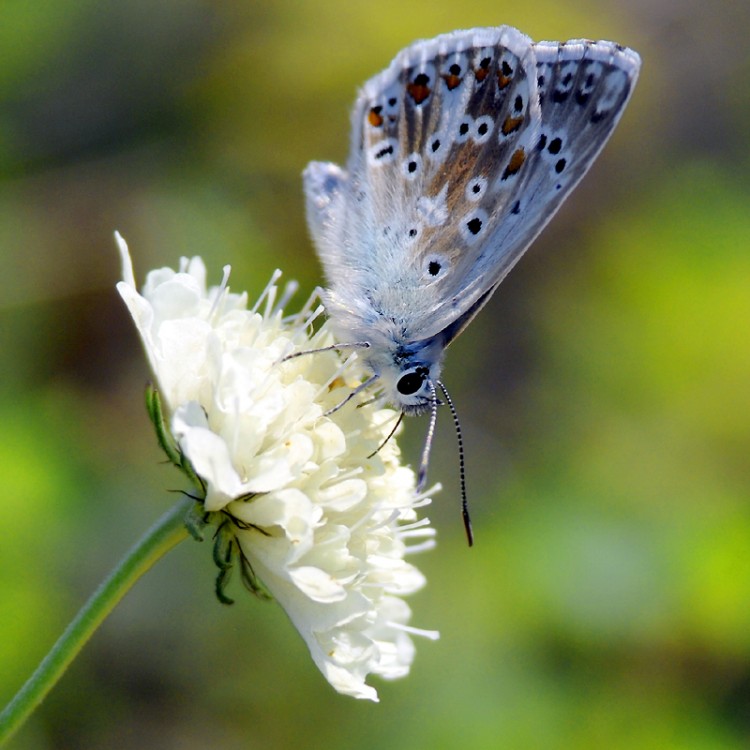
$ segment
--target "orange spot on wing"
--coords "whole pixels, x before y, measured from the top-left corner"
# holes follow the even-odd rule
[[[442,76],[444,79],[449,90],[452,90],[458,87],[462,80],[459,76],[451,74]]]
[[[431,92],[430,88],[424,84],[415,82],[407,85],[407,91],[410,95],[416,104],[420,104],[430,96]]]
[[[519,129],[519,128],[523,122],[524,117],[519,117],[515,118],[508,116],[503,123],[501,129],[502,133],[506,136]]]
[[[504,171],[501,179],[505,179],[518,173],[525,161],[526,156],[523,148],[518,148],[512,155]]]
[[[381,106],[377,106],[371,108],[368,115],[368,120],[370,124],[374,127],[379,127],[383,125],[384,120],[381,114],[382,108]]]
[[[498,71],[498,85],[501,90],[506,88],[512,81],[512,77],[505,75],[502,71]]]
[[[484,81],[489,74],[490,58],[485,58],[474,71],[475,76],[476,80],[480,83]]]

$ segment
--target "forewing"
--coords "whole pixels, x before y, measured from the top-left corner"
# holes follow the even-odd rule
[[[514,29],[504,27],[457,32],[414,44],[399,54],[388,69],[365,84],[355,106],[349,172],[350,190],[345,244],[352,249],[352,273],[363,267],[371,305],[382,317],[398,321],[405,340],[426,339],[470,307],[475,300],[460,295],[470,280],[488,271],[496,260],[487,256],[486,243],[496,215],[509,211],[524,162],[539,138],[540,114],[536,84],[536,63],[530,39]]]
[[[456,32],[413,44],[398,55],[387,70],[365,83],[354,108],[351,150],[346,172],[333,165],[312,163],[305,174],[309,223],[334,296],[340,301],[337,315],[350,314],[347,326],[353,330],[357,320],[366,328],[382,320],[392,323],[402,341],[419,341],[450,329],[453,335],[482,305],[583,176],[611,134],[632,91],[641,63],[636,53],[612,43],[580,40],[535,43],[513,28],[503,27]]]

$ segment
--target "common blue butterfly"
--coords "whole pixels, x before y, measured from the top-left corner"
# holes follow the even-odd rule
[[[438,386],[456,412],[439,378],[446,347],[471,321],[592,164],[618,123],[639,74],[639,54],[609,41],[535,42],[511,26],[458,31],[414,43],[399,53],[387,69],[364,84],[354,106],[349,159],[345,170],[332,163],[311,162],[303,174],[309,227],[328,282],[322,300],[339,342],[363,347],[361,355],[372,374],[363,387],[377,380],[387,400],[407,415],[432,410],[431,436],[435,421]],[[471,544],[471,531],[464,503],[464,519]],[[426,459],[424,455],[420,481],[424,480]]]

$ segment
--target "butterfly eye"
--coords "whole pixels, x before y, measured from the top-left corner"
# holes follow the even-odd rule
[[[427,376],[427,368],[420,367],[413,371],[407,373],[398,380],[396,387],[399,393],[403,395],[412,395],[420,390]]]

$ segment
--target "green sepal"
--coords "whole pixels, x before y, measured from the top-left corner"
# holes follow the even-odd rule
[[[180,449],[168,428],[163,409],[160,394],[153,384],[149,383],[146,388],[145,397],[146,406],[149,417],[155,429],[158,443],[167,456],[168,460],[185,474],[193,485],[203,497],[206,493],[206,488],[202,480],[195,472],[191,463]]]
[[[235,600],[225,594],[225,589],[230,580],[232,572],[232,568],[231,566],[220,571],[217,575],[215,583],[215,594],[220,603],[226,605],[233,605]]]
[[[146,388],[145,395],[146,408],[150,419],[155,429],[158,442],[160,446],[167,456],[171,463],[180,468],[182,467],[182,458],[181,453],[174,441],[165,421],[161,400],[159,393],[151,383],[148,383]]]
[[[210,514],[205,511],[202,502],[198,501],[187,511],[184,521],[186,528],[193,539],[200,542],[204,541],[205,537],[204,531],[210,524]]]
[[[249,561],[244,555],[240,554],[240,559],[241,579],[245,587],[256,596],[261,599],[271,601],[273,597],[268,589],[256,575]]]
[[[228,520],[224,520],[217,529],[215,536],[213,551],[213,556],[214,562],[219,569],[223,570],[231,567],[233,563],[232,559],[235,552],[235,539],[231,524]]]
[[[231,523],[225,520],[217,529],[213,547],[213,560],[219,570],[215,584],[215,592],[217,597],[222,604],[233,604],[234,600],[225,593],[225,589],[231,579],[234,563],[234,558],[237,552],[236,543]]]
[[[272,595],[255,573],[250,562],[244,555],[235,535],[234,524],[231,520],[225,520],[218,528],[215,537],[213,549],[214,562],[219,570],[215,583],[215,593],[220,602],[224,604],[233,604],[234,600],[226,594],[226,589],[231,579],[237,562],[239,562],[240,576],[245,588],[259,598],[265,600],[273,600]]]

